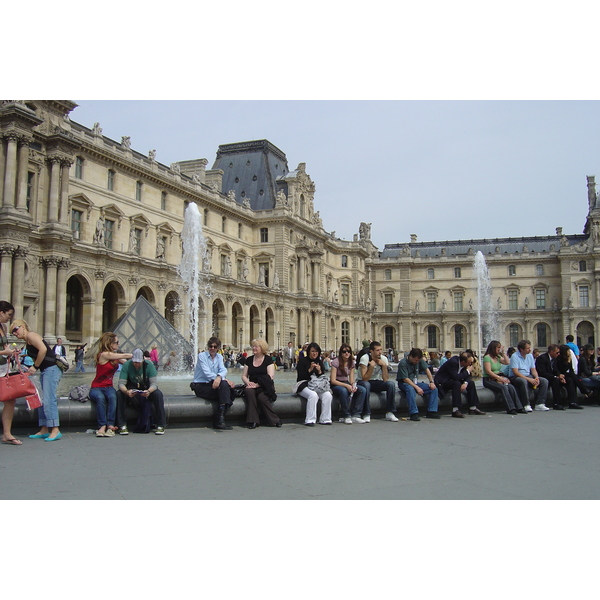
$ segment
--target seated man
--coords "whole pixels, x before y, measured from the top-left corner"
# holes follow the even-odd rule
[[[532,412],[532,408],[529,399],[529,387],[537,391],[538,395],[535,410],[542,411],[549,411],[545,404],[547,396],[548,380],[543,377],[539,377],[531,351],[531,345],[529,340],[521,340],[517,345],[517,351],[513,353],[510,359],[510,381],[516,389],[520,400],[526,412]]]
[[[235,384],[227,379],[227,370],[224,365],[223,358],[219,351],[222,342],[216,337],[211,337],[207,343],[207,350],[199,353],[195,369],[193,382],[189,385],[197,397],[217,402],[213,415],[213,428],[219,430],[232,430],[231,426],[226,425],[224,418],[229,407],[233,404]]]
[[[155,366],[149,361],[144,360],[142,351],[135,348],[131,359],[124,363],[119,373],[117,397],[117,407],[116,424],[119,428],[119,435],[129,435],[125,414],[125,408],[128,403],[141,412],[140,417],[133,432],[148,433],[150,428],[149,420],[152,416],[152,423],[156,426],[155,435],[164,435],[166,422],[163,393],[157,387],[157,372]]]
[[[442,390],[442,392],[451,391],[453,407],[452,417],[460,418],[464,418],[464,414],[460,412],[462,401],[462,393],[466,395],[469,408],[469,415],[485,415],[486,413],[478,408],[479,401],[474,382],[471,379],[471,369],[475,358],[470,354],[466,352],[462,352],[459,356],[454,356],[447,360],[439,369],[436,374],[434,379],[436,386]]]
[[[416,403],[416,394],[428,398],[426,417],[429,418],[439,419],[438,408],[438,391],[429,367],[423,358],[423,353],[421,349],[417,348],[413,348],[407,357],[403,358],[398,364],[397,382],[399,389],[405,393],[407,400],[410,421],[420,421],[418,409]],[[418,381],[419,370],[423,370],[429,380],[429,384]]]
[[[377,393],[382,392],[386,392],[386,420],[395,422],[399,420],[395,415],[395,387],[392,381],[388,381],[388,361],[386,357],[382,355],[382,346],[378,341],[372,341],[369,347],[369,351],[363,355],[358,363],[359,371],[359,379],[358,384],[365,388],[365,404],[363,408],[364,411],[371,410],[367,408],[371,390]],[[370,422],[370,413],[364,413],[363,418],[366,422]]]

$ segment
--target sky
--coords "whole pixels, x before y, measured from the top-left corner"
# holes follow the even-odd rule
[[[566,234],[582,233],[587,209],[586,175],[600,175],[600,101],[359,101],[353,100],[247,101],[98,101],[74,99],[80,105],[71,114],[72,119],[90,128],[99,121],[105,135],[119,142],[123,135],[131,136],[132,148],[144,154],[156,148],[158,161],[167,165],[180,160],[207,158],[211,168],[220,144],[267,138],[286,154],[291,171],[302,161],[316,186],[315,209],[319,211],[326,231],[335,231],[337,236],[351,241],[361,221],[370,222],[373,241],[381,250],[386,243],[407,243],[413,233],[422,241],[554,235],[556,227],[562,227]]]

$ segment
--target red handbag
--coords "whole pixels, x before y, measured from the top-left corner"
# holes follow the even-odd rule
[[[34,396],[38,396],[37,388],[31,380],[28,374],[20,372],[20,362],[17,354],[16,361],[19,372],[12,374],[7,373],[0,378],[0,401],[3,402],[23,397]]]

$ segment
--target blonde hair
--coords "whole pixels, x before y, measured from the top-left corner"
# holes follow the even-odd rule
[[[104,332],[100,338],[99,349],[95,358],[97,364],[101,353],[106,352],[112,352],[111,344],[118,338],[117,334],[110,332]]]
[[[25,320],[21,319],[15,319],[11,324],[9,329],[11,333],[15,327],[23,327],[27,332],[31,332],[31,330],[28,324]]]
[[[267,343],[264,339],[263,339],[258,338],[251,341],[251,346],[256,345],[258,345],[261,349],[263,354],[268,354],[269,347]]]

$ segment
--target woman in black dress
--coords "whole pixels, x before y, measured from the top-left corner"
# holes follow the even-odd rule
[[[276,398],[273,379],[274,379],[275,366],[272,359],[268,354],[268,345],[265,340],[256,339],[251,342],[253,357],[248,357],[245,362],[242,374],[242,380],[246,386],[244,393],[247,403],[246,421],[248,429],[255,429],[260,425],[259,405],[268,422],[269,426],[281,427],[281,421],[272,408],[272,403]]]

